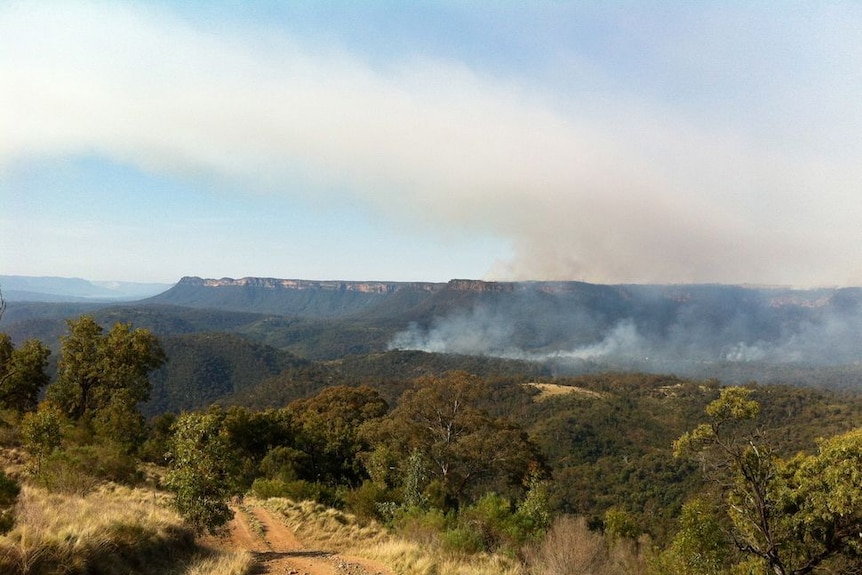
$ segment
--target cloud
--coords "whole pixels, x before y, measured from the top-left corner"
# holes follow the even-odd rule
[[[761,104],[747,124],[745,100],[699,114],[691,106],[714,103],[637,94],[631,87],[608,88],[607,70],[584,72],[567,88],[533,83],[529,74],[494,75],[460,62],[420,53],[373,62],[336,45],[294,39],[273,28],[240,26],[228,31],[194,23],[158,9],[113,4],[11,3],[0,9],[2,124],[0,171],[23,157],[94,154],[161,175],[205,180],[225,189],[291,195],[322,206],[347,199],[360,203],[403,230],[442,235],[484,233],[511,241],[514,257],[497,265],[493,274],[500,278],[577,279],[600,282],[696,282],[845,283],[862,281],[860,208],[856,196],[862,171],[859,140],[846,138],[848,127],[862,124],[858,103],[844,96],[860,86],[856,80],[828,76],[832,83],[802,90],[807,75],[772,78],[762,85],[752,81],[746,61],[721,62],[721,46],[708,50],[714,78],[740,68],[729,80],[739,91],[754,90],[757,101],[775,96],[777,111]],[[850,41],[832,54],[835,74],[862,55],[859,43]],[[657,62],[683,74],[698,62],[668,61],[671,46],[657,46]],[[676,51],[692,54],[698,39],[682,37]],[[832,113],[817,107],[843,101],[848,108]],[[813,110],[801,110],[792,103],[796,91]],[[828,144],[832,130],[841,146]]]

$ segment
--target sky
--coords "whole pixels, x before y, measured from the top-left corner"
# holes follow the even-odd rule
[[[183,276],[412,281],[445,281],[452,278],[499,280],[575,280],[599,283],[737,283],[799,286],[862,285],[862,4],[856,2],[568,2],[282,1],[20,2],[0,2],[0,274],[172,283]]]

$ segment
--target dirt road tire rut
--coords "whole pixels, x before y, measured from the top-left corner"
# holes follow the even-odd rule
[[[229,527],[229,537],[223,544],[234,550],[246,550],[253,553],[257,562],[256,575],[395,575],[384,567],[363,559],[342,556],[333,550],[311,549],[306,548],[291,529],[266,509],[255,505],[235,509],[235,516]]]

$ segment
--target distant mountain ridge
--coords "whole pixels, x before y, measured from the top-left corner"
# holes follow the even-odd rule
[[[269,313],[283,312],[292,315],[318,315],[319,309],[302,307],[316,291],[328,298],[343,299],[346,293],[356,307],[329,305],[333,316],[361,311],[370,303],[381,302],[397,294],[407,292],[420,296],[418,300],[431,299],[442,294],[505,294],[562,297],[584,303],[613,299],[649,302],[659,300],[681,304],[706,300],[733,299],[738,302],[756,300],[762,305],[773,308],[794,307],[813,309],[843,301],[853,305],[862,302],[862,288],[825,288],[803,289],[715,284],[594,284],[578,281],[526,281],[520,282],[453,279],[447,282],[406,282],[313,280],[254,277],[216,279],[186,276],[169,289],[151,298],[146,302],[194,307],[216,307],[238,311],[251,311]],[[304,293],[300,299],[297,293]]]
[[[90,312],[103,327],[121,321],[152,330],[164,341],[174,359],[157,378],[152,410],[194,408],[225,394],[243,394],[265,404],[273,398],[294,397],[339,381],[358,369],[371,378],[377,368],[400,373],[406,379],[422,373],[424,361],[473,369],[484,362],[498,372],[505,363],[531,366],[532,373],[565,374],[605,371],[638,371],[720,379],[737,383],[752,381],[810,384],[820,380],[831,386],[862,386],[862,288],[799,289],[728,285],[608,285],[559,281],[494,282],[468,279],[435,282],[327,281],[249,277],[211,279],[187,276],[165,292],[140,301],[107,303],[9,303],[0,328],[18,344],[33,336],[58,349],[66,318]],[[339,377],[328,370],[339,362],[348,369]],[[292,376],[273,379],[286,364]]]
[[[170,317],[187,316],[183,309],[209,314],[253,314],[241,321],[242,327],[227,328],[302,357],[325,361],[352,354],[400,349],[556,363],[562,369],[596,362],[653,372],[700,373],[705,362],[835,365],[862,364],[862,288],[799,289],[711,284],[673,285],[606,285],[572,281],[496,282],[458,278],[445,282],[329,281],[251,277],[214,279],[188,276],[163,293],[132,303],[138,309],[160,310],[159,330],[175,323]],[[53,334],[59,328],[38,324],[48,311],[11,305],[6,315],[7,329],[20,338],[28,334]]]
[[[51,276],[0,275],[0,288],[6,301],[61,302],[132,301],[152,296],[169,289],[174,284],[113,281],[93,281],[80,278],[70,278]]]
[[[335,318],[355,315],[385,302],[400,292],[410,292],[416,294],[431,294],[447,284],[417,282],[337,281],[324,281],[251,277],[213,279],[187,276],[183,278],[172,288],[145,302],[199,308],[215,308],[227,310],[316,318]]]
[[[392,293],[403,287],[407,286],[430,290],[443,284],[423,282],[414,283],[404,282],[356,281],[285,279],[274,278],[248,277],[237,279],[232,278],[210,279],[188,276],[183,278],[175,285],[186,287],[214,287],[218,288],[231,287],[248,287],[270,289],[312,290],[317,289],[328,291],[354,291],[364,293]]]
[[[325,281],[268,278],[212,279],[185,277],[167,291],[144,302],[205,309],[261,313],[315,320],[341,320],[377,327],[393,334],[389,348],[525,359],[589,361],[593,358],[623,358],[627,361],[747,361],[844,363],[862,361],[862,288],[799,289],[708,284],[676,285],[606,285],[572,281],[492,282],[457,278],[446,283]]]

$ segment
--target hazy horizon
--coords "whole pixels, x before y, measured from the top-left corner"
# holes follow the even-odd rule
[[[0,274],[88,278],[97,281],[172,283],[186,275],[217,278],[254,276],[347,281],[564,280],[598,283],[716,283],[806,287],[862,285],[862,202],[857,193],[862,174],[862,75],[862,6],[853,4],[589,3],[328,2],[6,2],[1,6],[0,105]]]
[[[40,280],[83,281],[102,287],[110,287],[110,284],[125,284],[143,286],[160,286],[173,287],[186,278],[199,278],[205,280],[240,280],[250,278],[316,282],[375,283],[409,283],[444,284],[458,281],[519,284],[564,283],[568,282],[612,286],[631,285],[665,287],[706,286],[710,285],[756,289],[768,289],[808,291],[862,288],[862,284],[858,285],[845,285],[829,284],[805,286],[797,286],[789,284],[775,284],[742,282],[738,283],[730,282],[593,282],[585,280],[529,279],[490,279],[463,277],[456,277],[439,280],[429,279],[382,279],[374,277],[358,278],[278,276],[271,274],[264,274],[251,276],[227,275],[216,277],[186,274],[169,281],[140,281],[120,279],[90,278],[79,275],[68,276],[12,274],[0,274],[0,290],[4,289],[4,280],[15,278],[26,280]]]

